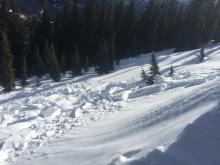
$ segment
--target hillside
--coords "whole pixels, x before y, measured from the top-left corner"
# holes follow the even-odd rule
[[[175,161],[180,165],[202,164],[199,159],[204,157],[206,164],[211,161],[213,165],[218,165],[220,160],[216,155],[220,154],[217,148],[211,145],[219,146],[219,135],[216,131],[219,125],[219,106],[220,86],[219,82],[220,68],[220,45],[216,44],[206,49],[206,58],[204,62],[200,63],[197,58],[198,50],[174,53],[172,49],[156,53],[162,75],[157,77],[156,84],[146,87],[140,79],[141,66],[147,71],[149,67],[150,54],[142,55],[136,58],[122,60],[119,68],[109,75],[97,76],[91,67],[90,72],[72,80],[67,77],[60,83],[47,83],[51,81],[45,77],[41,87],[30,86],[24,89],[18,89],[8,94],[0,93],[0,139],[1,144],[0,159],[1,164],[18,165],[48,165],[52,164],[77,165],[111,165],[126,164],[139,165],[153,162],[161,165],[166,160],[167,164]],[[168,77],[169,70],[171,63],[175,71],[173,77]],[[197,150],[208,148],[202,152],[200,156]],[[194,141],[198,141],[198,145],[191,145]],[[191,155],[187,154],[187,150],[192,150]],[[202,134],[203,129],[210,130]],[[208,143],[212,138],[216,141]],[[189,156],[195,158],[190,160]],[[189,142],[186,146],[184,142]]]

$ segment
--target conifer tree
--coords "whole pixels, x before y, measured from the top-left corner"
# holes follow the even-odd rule
[[[198,56],[200,62],[204,61],[205,55],[205,50],[204,52],[205,48],[204,44],[203,43],[200,49],[200,54]]]
[[[28,82],[27,84],[27,73],[26,62],[26,58],[27,57],[23,56],[22,63],[22,69],[21,82],[22,87],[23,87],[27,86]]]
[[[97,53],[98,65],[96,69],[97,73],[100,74],[100,75],[109,73],[110,69],[108,68],[110,68],[109,59],[109,53],[108,48],[106,44],[106,41],[101,41],[98,45],[97,49]]]
[[[73,77],[76,76],[81,75],[81,67],[79,55],[78,47],[76,45],[74,48],[74,51],[72,59],[72,73]]]
[[[113,3],[111,0],[110,4],[104,4],[104,2],[102,3],[103,7],[102,8],[102,12],[100,14],[100,32],[98,33],[101,33],[99,40],[99,41],[104,39],[105,40],[109,42],[111,42],[112,38],[112,36],[115,37],[114,35],[113,18]]]
[[[13,90],[15,83],[14,85],[15,76],[14,78],[13,61],[13,56],[11,52],[10,47],[6,34],[4,32],[0,32],[0,66],[0,82],[6,92],[9,92]]]
[[[159,75],[160,74],[159,69],[158,63],[157,62],[156,57],[154,52],[152,52],[151,57],[151,62],[150,73],[154,78],[155,75]]]
[[[41,29],[41,43],[43,43],[45,39],[47,40],[49,44],[51,44],[53,39],[52,39],[53,37],[52,28],[53,30],[52,26],[53,28],[53,23],[52,21],[50,12],[48,4],[48,0],[44,0],[44,5],[42,18]]]
[[[64,28],[63,13],[59,12],[56,16],[55,22],[54,25],[54,43],[53,41],[54,45],[55,49],[56,49],[57,57],[62,60],[63,55],[66,59],[65,48],[65,43],[66,45],[64,34],[65,34],[64,32]],[[62,72],[62,68],[61,66],[61,70]],[[66,63],[66,60],[65,61]]]
[[[22,19],[18,18],[15,18],[14,28],[13,32],[10,32],[14,35],[10,37],[13,42],[11,48],[12,46],[12,52],[14,56],[14,60],[15,70],[16,76],[23,79],[25,77],[24,75],[28,76],[27,75],[27,61],[29,49],[29,36],[27,28],[25,23]],[[22,73],[25,72],[26,72],[26,73]]]
[[[44,45],[42,53],[43,60],[45,60],[46,64],[47,65],[44,65],[48,67],[45,67],[45,70],[46,73],[50,73],[51,68],[50,63],[50,59],[51,53],[48,43],[48,42],[45,38],[44,43]]]
[[[60,73],[60,71],[56,55],[54,45],[52,44],[50,52],[49,60],[50,62],[49,61],[50,67],[50,75],[52,79],[56,82],[59,82],[61,78]]]
[[[64,1],[63,14],[63,32],[62,30],[63,36],[63,40],[62,38],[63,46],[63,50],[66,60],[67,58],[66,62],[67,68],[70,69],[72,68],[71,64],[72,52],[72,46],[74,42],[73,29],[73,24],[71,16],[72,4],[70,0],[66,0]]]
[[[176,18],[175,27],[174,33],[176,37],[174,39],[174,46],[176,51],[182,50],[186,47],[185,45],[186,43],[184,42],[186,37],[185,32],[186,28],[184,28],[188,25],[185,24],[185,21],[187,13],[187,8],[185,4],[181,4],[178,11]]]
[[[84,69],[85,72],[88,72],[89,68],[89,60],[88,55],[85,60]]]
[[[145,53],[157,49],[158,37],[158,31],[160,19],[161,12],[160,9],[160,1],[150,0],[146,2],[146,6],[144,11],[141,16],[139,22],[138,34],[139,48],[141,53]]]
[[[175,28],[175,24],[177,17],[179,4],[178,0],[167,0],[165,1],[161,1],[161,3],[159,13],[159,22],[157,36],[158,34],[157,43],[157,49],[162,49],[167,47],[171,47],[171,45],[173,45],[175,34],[174,36]]]
[[[174,72],[173,66],[171,64],[169,75],[169,77],[173,76]]]
[[[124,27],[125,35],[125,40],[124,40],[126,48],[126,52],[125,52],[127,57],[133,56],[136,55],[137,51],[137,44],[136,40],[137,34],[137,13],[135,0],[131,0],[125,15],[125,23]]]
[[[11,20],[11,17],[9,12],[8,11],[10,7],[9,2],[8,0],[4,0],[0,1],[0,7],[1,5],[0,10],[0,19],[1,17],[0,22],[0,31],[2,31],[6,33],[8,33],[9,29],[9,27],[8,27]]]
[[[112,34],[114,35],[112,35],[109,47],[109,53],[110,57],[109,58],[109,62],[110,68],[108,69],[113,70],[114,70],[114,66],[115,68],[114,63],[114,62],[116,54],[115,49],[115,33]]]
[[[217,6],[218,1],[214,0],[206,0],[205,4],[203,5],[205,5],[203,13],[204,13],[205,18],[203,18],[204,24],[205,24],[204,27],[203,32],[202,30],[201,43],[199,44],[203,44],[206,43],[211,40],[213,39],[215,31],[216,17],[217,16],[219,16],[219,10],[217,13],[215,10],[216,4]]]
[[[42,76],[44,72],[44,64],[42,58],[40,54],[39,47],[37,46],[36,45],[35,50],[33,54],[33,66],[34,64],[33,68],[34,67],[33,71],[34,69],[34,74],[36,75],[39,80],[40,80],[40,79]]]
[[[49,70],[49,74],[52,79],[56,82],[59,82],[61,78],[60,75],[60,71],[56,55],[54,45],[53,47],[53,43],[51,47],[52,48],[49,48],[47,40],[45,40],[44,53],[43,53],[46,60],[47,58],[47,63]]]
[[[79,12],[78,7],[78,0],[73,0],[73,5],[71,13],[71,31],[72,29],[71,35],[73,42],[73,44],[79,44],[80,40],[80,39],[82,36],[81,22],[82,18]]]
[[[96,49],[100,39],[100,37],[98,37],[100,32],[99,30],[100,26],[100,17],[103,7],[103,0],[87,0],[85,5],[84,12],[83,32],[83,37],[84,47],[86,47],[86,48],[83,53],[84,53],[85,56],[89,56],[89,60],[91,64],[95,64],[96,63],[95,59]]]
[[[146,85],[150,85],[154,84],[154,80],[155,76],[160,74],[159,69],[158,63],[157,62],[156,57],[154,52],[152,52],[151,56],[151,60],[150,73],[148,74],[147,75],[143,69],[142,70],[142,74],[141,72],[142,79],[145,83]]]
[[[63,52],[60,60],[60,69],[63,75],[67,74],[66,73],[66,61],[64,53]]]
[[[142,81],[146,84],[144,85],[150,86],[148,85],[153,85],[154,83],[153,77],[149,75],[147,75],[145,71],[143,69],[142,67],[142,70],[141,75]]]
[[[209,32],[210,32],[210,27],[212,30],[213,24],[213,16],[212,12],[215,11],[212,9],[214,4],[215,4],[215,1],[211,0],[191,0],[187,11],[187,15],[184,23],[186,26],[185,35],[186,33],[188,34],[185,41],[187,46],[185,47],[188,49],[192,49],[196,48],[202,44],[208,41],[211,35]]]
[[[124,5],[124,1],[120,1],[118,5],[117,3],[116,6],[114,10],[113,22],[115,33],[115,45],[116,57],[116,61],[119,61],[120,58],[123,57],[123,46],[124,36],[123,38],[124,31],[123,26],[124,28],[124,9],[125,9]]]
[[[219,32],[220,26],[220,1],[218,1],[215,7],[215,21],[213,26],[214,36],[213,38],[217,41],[220,41],[220,30]]]

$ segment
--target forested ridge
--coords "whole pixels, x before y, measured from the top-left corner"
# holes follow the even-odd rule
[[[119,60],[125,58],[133,57],[139,54],[154,51],[170,48],[175,48],[179,51],[192,49],[201,47],[211,40],[220,41],[220,1],[214,0],[190,0],[187,4],[176,0],[151,0],[147,1],[144,10],[139,10],[135,0],[125,3],[123,0],[116,3],[115,1],[107,2],[103,0],[87,0],[83,6],[79,6],[77,0],[65,0],[63,8],[54,12],[48,4],[48,0],[44,0],[44,6],[42,11],[29,16],[22,15],[20,10],[16,4],[16,0],[2,0],[0,6],[0,82],[6,91],[10,91],[14,89],[16,79],[19,79],[22,86],[28,85],[27,78],[30,76],[37,76],[37,85],[40,85],[40,79],[45,74],[49,74],[54,81],[60,81],[62,77],[67,71],[71,71],[73,77],[81,75],[83,70],[88,71],[89,66],[94,66],[98,74],[106,74],[113,70],[115,66],[119,64]]]

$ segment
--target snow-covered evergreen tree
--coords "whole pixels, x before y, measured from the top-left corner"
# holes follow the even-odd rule
[[[148,74],[147,75],[143,69],[142,68],[142,72],[141,75],[142,79],[146,85],[150,85],[154,84],[154,80],[155,76],[160,74],[159,69],[159,68],[156,58],[154,51],[152,54],[151,60],[150,73]]]
[[[154,82],[153,77],[147,74],[146,73],[142,67],[141,77],[143,82],[148,86],[154,84]]]

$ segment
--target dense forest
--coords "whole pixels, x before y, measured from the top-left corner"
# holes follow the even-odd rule
[[[143,11],[138,8],[135,0],[131,0],[129,3],[121,1],[90,0],[86,0],[84,5],[78,5],[77,0],[65,0],[63,8],[56,11],[52,11],[47,0],[44,0],[44,6],[42,11],[29,16],[24,16],[16,4],[16,0],[0,0],[0,84],[4,87],[5,91],[10,91],[14,89],[16,79],[20,80],[22,87],[27,85],[27,77],[36,76],[38,86],[42,76],[47,73],[54,81],[58,82],[67,71],[71,71],[73,77],[82,74],[82,71],[88,71],[89,66],[94,66],[98,74],[106,74],[113,70],[115,66],[119,64],[120,59],[133,57],[139,54],[154,51],[170,48],[175,48],[179,51],[192,49],[205,46],[211,40],[220,41],[220,1],[216,0],[191,0],[187,3],[176,0],[151,0],[147,1]]]

